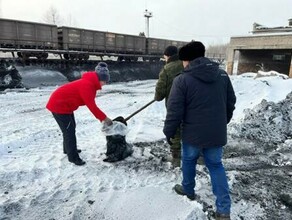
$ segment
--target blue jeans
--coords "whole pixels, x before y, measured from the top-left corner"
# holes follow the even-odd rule
[[[196,168],[197,160],[202,152],[204,160],[210,174],[213,193],[216,197],[216,207],[218,213],[226,214],[230,214],[231,201],[229,193],[229,190],[226,173],[221,160],[223,147],[219,146],[220,147],[202,148],[189,144],[184,144],[183,142],[182,147],[183,148],[182,155],[182,167],[183,179],[182,184],[184,191],[187,195],[193,195],[196,193],[194,192],[195,184]]]

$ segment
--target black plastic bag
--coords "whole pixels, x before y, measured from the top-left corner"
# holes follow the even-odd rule
[[[131,155],[132,155],[133,151],[133,147],[132,144],[127,143],[126,140],[125,136],[119,135],[113,135],[109,136],[106,136],[107,144],[107,150],[106,154],[107,158],[102,161],[109,162],[116,162],[122,160]]]

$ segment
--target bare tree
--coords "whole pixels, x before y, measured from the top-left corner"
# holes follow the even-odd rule
[[[225,55],[227,51],[228,44],[219,44],[215,45],[210,45],[207,49],[206,53],[210,55],[212,55],[212,54],[217,56],[221,54],[222,55],[224,54]]]
[[[145,37],[145,33],[144,32],[140,32],[139,35],[140,36]]]
[[[72,27],[79,25],[78,24],[74,18],[74,16],[73,18],[71,14],[70,13],[67,17],[65,24]]]
[[[43,21],[47,23],[58,25],[59,25],[63,22],[63,18],[60,15],[57,9],[53,6],[51,6],[44,15],[43,17]]]

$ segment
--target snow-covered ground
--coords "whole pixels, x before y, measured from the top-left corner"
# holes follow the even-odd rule
[[[80,157],[87,162],[85,166],[78,167],[68,162],[62,151],[62,136],[56,123],[49,111],[45,107],[48,98],[56,86],[44,86],[31,89],[5,90],[0,97],[0,220],[26,219],[30,220],[49,219],[53,220],[66,219],[144,220],[173,220],[210,219],[202,204],[196,201],[190,201],[185,197],[179,196],[171,189],[174,185],[181,182],[181,173],[178,168],[173,169],[170,163],[163,160],[163,156],[169,154],[169,146],[165,143],[162,131],[166,111],[163,101],[154,103],[128,121],[129,132],[126,136],[128,142],[134,144],[134,152],[132,156],[123,161],[115,163],[105,163],[106,139],[101,130],[101,123],[95,119],[86,107],[81,107],[75,112],[78,148],[82,149]],[[281,190],[289,190],[284,195],[289,197],[281,203],[281,199],[276,198],[264,185],[272,177],[276,149],[272,149],[273,154],[258,156],[249,152],[265,152],[249,140],[241,139],[237,128],[245,119],[246,109],[256,107],[263,99],[277,103],[285,99],[286,95],[292,91],[292,80],[279,74],[269,73],[259,74],[247,73],[240,76],[230,76],[237,96],[236,110],[229,127],[229,143],[226,147],[226,155],[224,159],[232,195],[232,219],[291,219],[291,200],[289,204],[291,189],[291,157],[280,161],[276,167],[287,168],[281,175],[290,179],[290,185],[281,186]],[[111,84],[103,87],[96,97],[97,104],[111,119],[120,116],[126,117],[153,99],[156,80],[146,80]],[[208,174],[203,165],[198,165],[196,192],[205,202],[214,207],[214,198],[212,193]],[[271,176],[264,178],[264,172],[254,173],[255,168],[259,170],[257,165],[261,157],[263,165],[269,167]],[[291,141],[287,140],[284,144],[278,146],[279,150],[285,148],[291,156]],[[273,208],[279,208],[279,212],[271,216],[266,205],[276,204]],[[41,74],[51,77],[53,73],[41,72]],[[280,156],[276,154],[278,160],[285,156],[283,151]]]

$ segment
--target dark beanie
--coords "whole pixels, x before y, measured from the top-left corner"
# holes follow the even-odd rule
[[[165,52],[164,50],[164,55],[168,56],[172,56],[178,53],[178,50],[176,46],[171,46],[173,45],[166,47]]]
[[[99,62],[97,66],[95,67],[95,71],[97,74],[100,82],[101,81],[109,82],[110,78],[109,71],[106,63],[104,62]]]
[[[193,41],[183,46],[179,51],[179,59],[183,61],[191,61],[199,57],[204,57],[205,55],[205,47],[201,42],[197,41]]]

